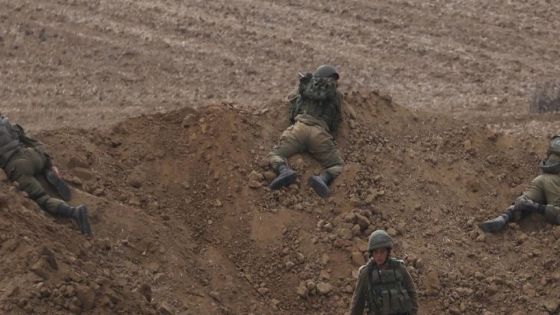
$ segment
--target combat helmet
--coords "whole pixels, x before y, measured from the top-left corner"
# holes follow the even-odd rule
[[[313,74],[314,77],[322,77],[326,78],[328,77],[332,77],[336,80],[340,79],[339,78],[339,75],[334,66],[328,65],[322,65],[317,68]]]
[[[550,140],[548,151],[548,155],[547,159],[540,162],[539,166],[544,173],[553,174],[560,174],[560,136],[556,135]]]
[[[372,253],[371,252],[376,249],[383,248],[387,248],[392,249],[393,247],[393,243],[392,239],[388,233],[384,230],[374,230],[376,231],[372,232],[369,238],[368,245],[368,252]]]
[[[557,135],[553,136],[549,144],[548,153],[551,154],[555,154],[560,156],[560,135]]]

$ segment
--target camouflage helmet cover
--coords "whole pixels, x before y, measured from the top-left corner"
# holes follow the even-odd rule
[[[376,230],[370,235],[368,243],[368,251],[370,252],[376,249],[381,248],[388,248],[392,249],[393,247],[393,243],[392,239],[389,235],[385,230]]]
[[[336,81],[337,80],[339,79],[339,75],[334,66],[328,65],[322,65],[317,68],[313,74],[313,76],[318,77],[334,77]]]
[[[544,173],[553,174],[560,174],[560,136],[555,135],[551,140],[549,144],[548,153],[548,157],[544,160],[540,162],[539,166]]]
[[[550,142],[548,152],[550,154],[554,153],[552,154],[560,155],[560,135],[557,135],[553,136]]]

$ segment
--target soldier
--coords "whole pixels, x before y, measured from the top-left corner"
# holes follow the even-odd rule
[[[357,283],[352,299],[350,311],[350,315],[362,315],[366,307],[368,315],[412,315],[417,314],[418,307],[417,300],[417,295],[415,285],[402,260],[398,260],[390,257],[393,246],[393,241],[386,231],[382,230],[376,230],[369,236],[368,249],[370,259],[366,265],[360,267]]]
[[[28,197],[32,199],[44,210],[50,214],[73,219],[78,225],[82,234],[89,236],[91,232],[86,205],[80,205],[76,207],[69,206],[65,201],[49,196],[36,177],[42,175],[44,175],[48,183],[52,185],[59,193],[64,200],[70,200],[70,190],[66,184],[59,175],[58,170],[52,163],[50,156],[44,150],[43,145],[39,142],[26,136],[22,127],[16,124],[11,124],[5,116],[0,115],[0,166],[5,172],[7,176],[11,181],[16,182],[18,188],[26,193]]]
[[[336,90],[339,76],[335,68],[329,65],[322,65],[312,74],[301,75],[298,89],[294,96],[289,98],[290,104],[290,122],[293,124],[282,133],[279,144],[270,154],[270,164],[278,176],[270,184],[270,189],[275,190],[287,186],[295,181],[297,174],[287,164],[287,159],[295,154],[307,151],[322,164],[325,169],[317,176],[311,176],[308,181],[310,185],[318,195],[324,198],[330,193],[329,184],[341,173],[343,162],[341,156],[335,145],[333,134],[337,129],[341,121],[341,110],[342,94]]]
[[[530,213],[535,212],[544,215],[547,222],[557,225],[560,224],[560,140],[560,136],[556,135],[551,139],[546,159],[540,162],[542,174],[535,178],[530,184],[527,191],[515,200],[514,204],[507,208],[503,214],[493,219],[483,222],[479,227],[486,232],[496,232],[502,230],[509,221],[518,221]]]

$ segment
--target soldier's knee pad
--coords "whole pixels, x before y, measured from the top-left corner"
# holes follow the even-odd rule
[[[539,207],[540,204],[530,199],[526,196],[522,195],[515,200],[514,209],[516,211],[537,211]]]

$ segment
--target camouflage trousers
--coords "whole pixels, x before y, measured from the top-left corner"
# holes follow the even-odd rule
[[[544,173],[533,179],[529,185],[527,191],[515,202],[515,209],[519,208],[520,210],[532,208],[531,203],[533,203],[538,206],[540,204],[545,206],[545,210],[544,215],[547,221],[553,224],[560,224],[560,175],[556,174],[548,174]]]
[[[297,120],[296,123],[289,127],[282,133],[279,144],[269,155],[269,161],[273,169],[277,172],[279,166],[287,163],[287,159],[296,154],[304,152],[308,152],[314,158],[319,161],[325,170],[335,179],[342,171],[343,160],[335,144],[333,136],[323,128],[317,125],[306,124]]]
[[[516,199],[515,203],[505,211],[511,213],[511,221],[518,221],[525,217],[531,213],[535,212],[543,214],[547,222],[556,225],[560,225],[560,207],[555,205],[547,204],[543,204],[536,202],[532,200],[526,195],[522,195]],[[541,207],[544,206],[544,213],[539,211],[539,207]]]
[[[14,182],[17,182],[18,189],[24,191],[28,196],[30,198],[36,201],[38,205],[46,211],[55,214],[58,207],[66,202],[59,199],[49,196],[40,182],[36,177],[40,175],[44,172],[47,161],[46,157],[33,148],[23,148],[14,154],[7,163],[4,169],[9,179]]]

